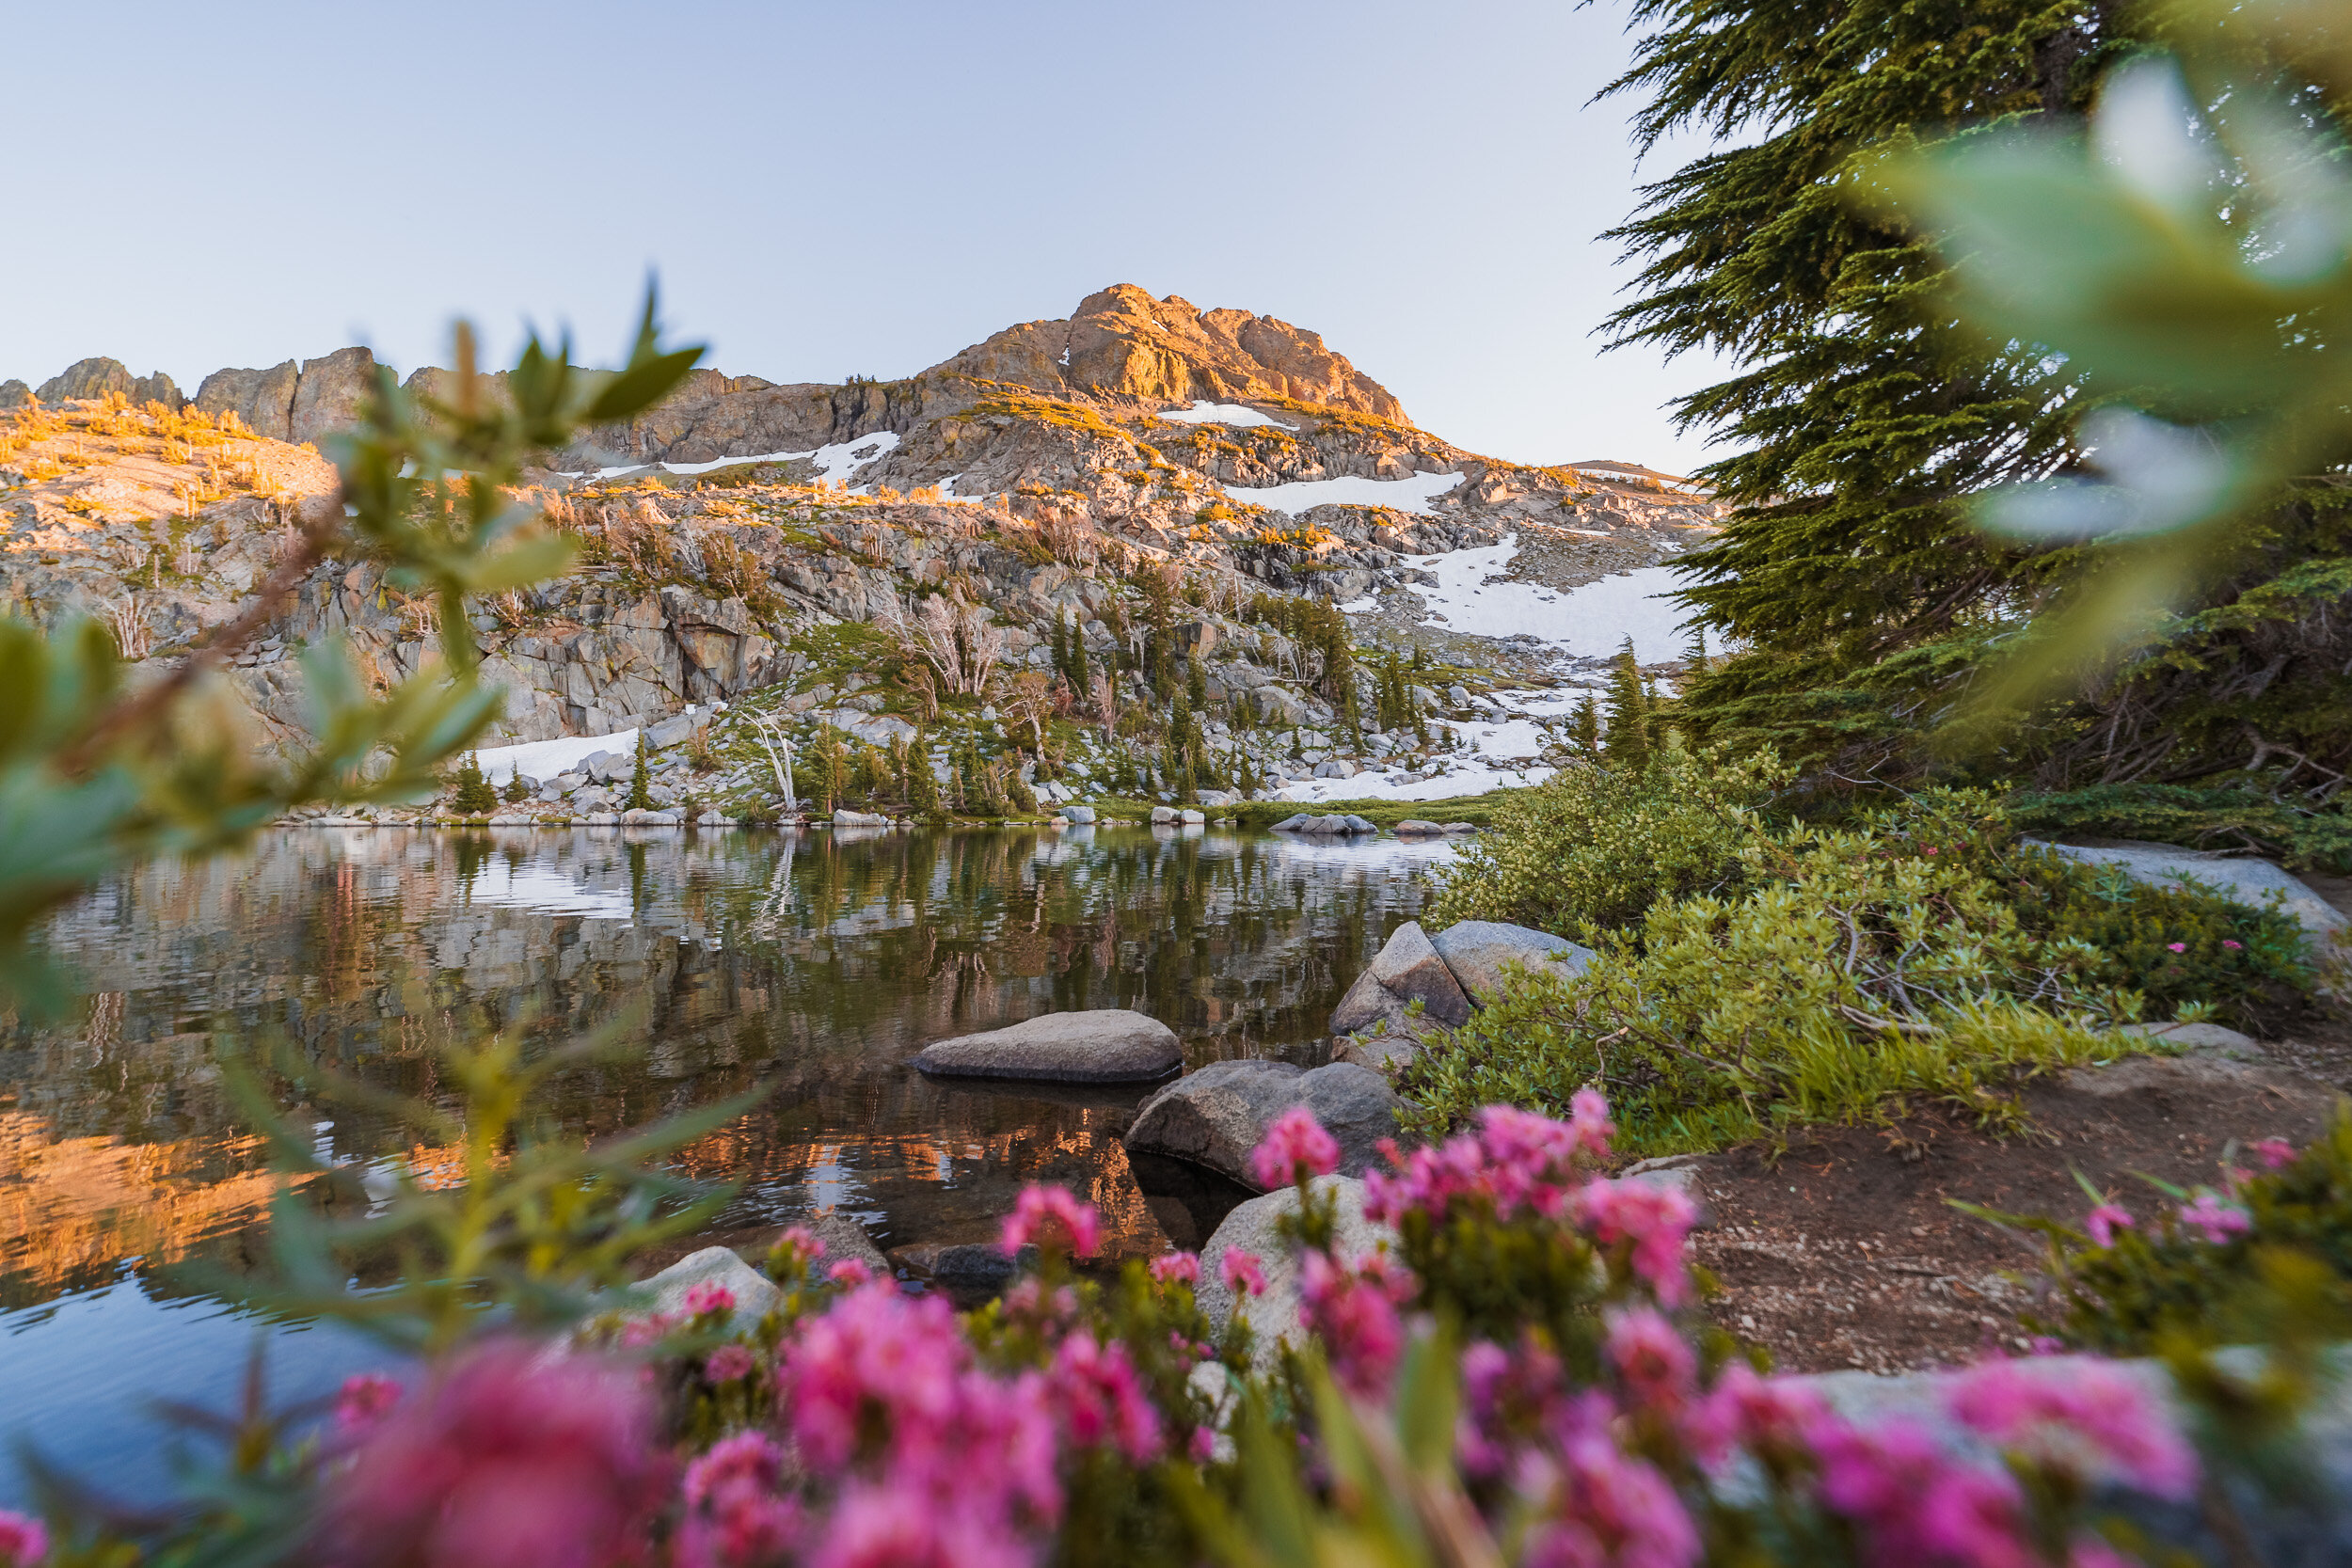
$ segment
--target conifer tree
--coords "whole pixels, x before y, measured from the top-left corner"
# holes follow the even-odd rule
[[[644,731],[642,725],[637,733],[633,771],[625,807],[630,810],[649,810],[652,805],[650,791],[647,752]]]
[[[1578,751],[1585,755],[1597,757],[1600,754],[1601,724],[1598,707],[1591,691],[1586,690],[1574,712],[1573,726],[1574,743]]]
[[[1185,689],[1185,695],[1192,711],[1196,714],[1205,711],[1208,704],[1205,667],[1198,656],[1188,657]]]
[[[1637,769],[1645,764],[1650,751],[1650,707],[1629,638],[1618,653],[1610,676],[1607,722],[1603,750],[1611,764]]]
[[[1070,658],[1068,618],[1066,612],[1057,612],[1055,619],[1051,645],[1051,668],[1067,681],[1070,677],[1069,666]]]
[[[454,809],[463,816],[482,816],[494,811],[499,803],[496,792],[489,784],[479,763],[478,752],[468,752],[457,772],[453,800]]]
[[[1067,678],[1073,694],[1083,701],[1091,690],[1092,679],[1082,625],[1073,625],[1069,640],[1069,668]]]
[[[941,800],[938,780],[933,770],[928,745],[918,743],[922,738],[918,732],[917,744],[909,746],[905,774],[904,792],[910,813],[919,817],[932,817],[941,815]]]
[[[518,769],[511,773],[506,784],[500,792],[500,799],[510,804],[517,804],[530,798],[531,791],[525,784],[522,774]]]
[[[1826,9],[1785,0],[1635,0],[1635,63],[1609,90],[1642,98],[1636,136],[1646,148],[1683,132],[1738,135],[1646,187],[1642,211],[1614,233],[1642,264],[1636,297],[1611,321],[1619,341],[1720,355],[1735,372],[1678,404],[1685,421],[1720,430],[1731,456],[1704,472],[1735,511],[1721,536],[1678,562],[1704,626],[1740,640],[1738,655],[1696,659],[1675,705],[1678,718],[1721,739],[1775,744],[1787,759],[1891,777],[1931,766],[1929,715],[1958,707],[2021,617],[2091,580],[2104,557],[2078,547],[1995,539],[1970,524],[1969,504],[1993,487],[2079,467],[2077,368],[2065,356],[1974,330],[1943,293],[1944,263],[1886,205],[1866,200],[1870,152],[1999,122],[2074,130],[2108,66],[2151,41],[2167,9],[1979,0],[1963,7],[1846,0]],[[2159,785],[2240,769],[2249,752],[2246,692],[2262,691],[2261,739],[2344,772],[2352,762],[2352,727],[2342,721],[2343,613],[2352,572],[2352,508],[2305,490],[2247,533],[2239,555],[2137,660],[2015,723],[1987,766],[2050,789]]]

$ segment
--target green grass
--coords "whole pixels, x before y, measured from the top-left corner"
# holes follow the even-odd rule
[[[1387,829],[1407,818],[1445,823],[1468,822],[1483,828],[1489,823],[1497,807],[1517,791],[1496,791],[1489,794],[1422,801],[1369,800],[1310,803],[1284,801],[1250,801],[1212,814],[1216,817],[1233,819],[1238,826],[1263,830],[1301,811],[1310,815],[1356,815]]]

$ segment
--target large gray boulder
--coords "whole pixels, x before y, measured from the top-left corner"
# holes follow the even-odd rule
[[[1236,1296],[1224,1285],[1221,1264],[1226,1251],[1235,1248],[1257,1257],[1268,1289],[1262,1296],[1244,1296],[1242,1309],[1254,1330],[1253,1370],[1267,1374],[1279,1366],[1279,1344],[1302,1345],[1297,1259],[1289,1243],[1277,1235],[1277,1219],[1299,1212],[1299,1195],[1294,1186],[1244,1202],[1229,1212],[1201,1251],[1201,1270],[1195,1299],[1221,1335],[1233,1314]],[[1327,1176],[1313,1180],[1312,1191],[1336,1195],[1334,1238],[1337,1255],[1350,1260],[1384,1247],[1393,1250],[1399,1242],[1391,1227],[1364,1218],[1364,1183],[1348,1176]]]
[[[650,1311],[682,1317],[687,1313],[686,1297],[698,1285],[719,1285],[729,1291],[735,1298],[734,1321],[743,1324],[756,1320],[776,1305],[781,1295],[776,1286],[729,1247],[715,1245],[694,1252],[636,1286],[641,1296],[650,1296]]]
[[[1555,935],[1518,926],[1486,921],[1462,921],[1449,927],[1430,939],[1434,950],[1472,1002],[1484,1007],[1502,991],[1504,964],[1516,962],[1535,971],[1549,970],[1567,979],[1582,974],[1597,956],[1591,950]]]
[[[2155,885],[2177,885],[2190,879],[2207,885],[2233,900],[2256,909],[2265,908],[2275,895],[2280,907],[2301,924],[2316,955],[2344,940],[2348,917],[2306,884],[2269,861],[2219,855],[2171,845],[2115,839],[2084,846],[2051,845],[2061,857],[2089,864],[2119,866],[2134,880]]]
[[[1128,1009],[1102,1009],[1047,1014],[1006,1028],[934,1041],[914,1059],[921,1071],[941,1076],[984,1077],[1082,1083],[1149,1082],[1181,1067],[1183,1058],[1179,1039],[1164,1023]]]
[[[1377,1141],[1397,1136],[1397,1097],[1384,1075],[1354,1063],[1337,1062],[1310,1070],[1283,1062],[1228,1061],[1214,1063],[1169,1085],[1144,1103],[1122,1141],[1130,1151],[1162,1154],[1192,1162],[1256,1188],[1248,1162],[1273,1120],[1295,1105],[1306,1105],[1340,1146],[1340,1171],[1356,1176],[1378,1160]]]
[[[1328,1025],[1334,1036],[1349,1035],[1389,1020],[1391,1034],[1406,1031],[1412,1002],[1420,1001],[1424,1018],[1453,1027],[1469,1022],[1470,1002],[1440,954],[1416,921],[1399,927],[1332,1013]]]
[[[1064,808],[1063,815],[1074,825],[1082,826],[1093,824],[1096,820],[1096,813],[1092,807],[1081,804],[1073,804]]]

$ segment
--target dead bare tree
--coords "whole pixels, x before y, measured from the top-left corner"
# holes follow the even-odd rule
[[[791,740],[780,723],[771,716],[745,708],[744,712],[753,723],[755,735],[767,753],[777,781],[787,814],[798,815],[799,807],[792,779]]]
[[[892,629],[909,650],[920,656],[933,669],[949,695],[979,695],[984,693],[1005,650],[1005,635],[983,610],[956,597],[937,594],[925,600],[916,615],[910,620],[894,605],[889,618]]]

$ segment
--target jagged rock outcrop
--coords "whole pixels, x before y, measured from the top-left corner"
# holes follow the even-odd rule
[[[31,394],[46,404],[80,399],[101,399],[119,393],[135,406],[155,400],[175,410],[184,402],[171,377],[158,371],[145,377],[134,376],[120,361],[106,357],[89,357],[74,363]],[[13,406],[24,398],[8,399],[0,388],[0,406]]]
[[[363,400],[373,389],[376,365],[371,351],[362,347],[348,347],[325,356],[305,361],[297,378],[290,411],[291,442],[314,442],[319,436],[357,425]]]
[[[293,410],[299,375],[297,362],[290,359],[268,369],[223,369],[204,377],[194,401],[199,410],[215,419],[225,413],[234,414],[245,426],[258,435],[280,441],[292,440]]]
[[[1004,330],[933,368],[937,371],[1022,385],[1057,395],[1089,394],[1179,403],[1277,396],[1349,410],[1396,423],[1409,423],[1395,397],[1325,345],[1320,335],[1272,318],[1231,309],[1203,311],[1175,295],[1158,301],[1136,285],[1120,284],[1087,297],[1070,319],[1029,323]]]

